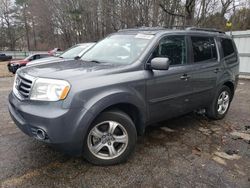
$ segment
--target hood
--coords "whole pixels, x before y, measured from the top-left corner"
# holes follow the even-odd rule
[[[22,74],[27,74],[36,77],[52,78],[61,79],[69,79],[73,77],[87,75],[89,76],[99,74],[104,74],[108,72],[113,69],[120,67],[125,65],[118,65],[103,63],[98,64],[93,62],[87,62],[80,60],[71,60],[69,61],[58,62],[50,63],[44,63],[31,66],[27,66],[20,70],[21,75]]]

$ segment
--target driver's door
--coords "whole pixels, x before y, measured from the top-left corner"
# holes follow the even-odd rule
[[[185,36],[181,35],[177,35],[173,36],[167,36],[162,38],[153,53],[151,59],[158,57],[165,57],[169,58],[170,62],[170,66],[169,70],[152,70],[147,72],[149,78],[146,82],[147,90],[146,88],[148,106],[149,122],[152,121],[152,122],[159,121],[185,113],[189,111],[188,106],[189,99],[191,94],[192,94],[192,90],[189,84],[189,74],[191,71],[187,62],[189,58],[187,56],[187,40]]]

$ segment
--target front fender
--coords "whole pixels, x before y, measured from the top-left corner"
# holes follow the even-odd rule
[[[138,94],[132,93],[127,91],[123,91],[118,89],[117,90],[107,91],[100,93],[99,94],[94,96],[90,99],[84,104],[84,109],[85,109],[78,119],[77,122],[77,131],[79,139],[82,139],[82,143],[88,131],[89,127],[96,117],[103,111],[109,107],[119,104],[129,104],[133,105],[137,108],[139,112],[140,122],[141,124],[145,125],[146,119],[146,115],[147,111],[146,109],[146,105],[142,97]]]
[[[110,106],[122,103],[126,103],[131,104],[137,107],[137,109],[145,114],[146,114],[146,105],[144,101],[140,96],[135,94],[131,94],[130,92],[122,91],[116,90],[118,91],[107,92],[99,94],[96,96],[92,98],[84,105],[85,109],[89,109],[92,114],[98,114]]]

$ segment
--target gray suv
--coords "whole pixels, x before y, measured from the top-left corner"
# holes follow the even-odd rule
[[[72,60],[38,65],[24,68],[18,71],[15,78],[13,89],[9,96],[9,111],[17,126],[26,134],[39,140],[52,145],[70,154],[83,155],[89,162],[99,165],[111,165],[125,161],[135,148],[137,136],[143,134],[146,127],[154,123],[185,114],[198,109],[205,109],[207,116],[215,120],[222,119],[226,114],[234,95],[238,80],[239,72],[239,60],[237,50],[231,38],[221,31],[207,29],[189,28],[181,30],[169,30],[162,28],[143,28],[122,30],[109,36],[98,43],[78,60]]]

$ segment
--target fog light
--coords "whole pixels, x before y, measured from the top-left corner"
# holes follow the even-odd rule
[[[40,140],[45,140],[46,138],[46,132],[41,129],[37,129],[36,134],[37,138]]]

